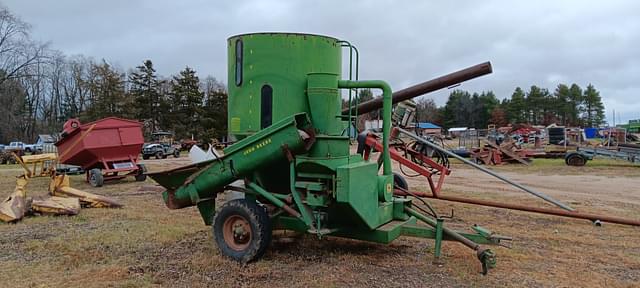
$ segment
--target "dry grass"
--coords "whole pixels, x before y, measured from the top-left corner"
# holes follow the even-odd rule
[[[77,188],[113,197],[126,205],[121,209],[85,209],[76,217],[30,217],[17,224],[0,224],[0,283],[2,287],[203,287],[283,286],[304,287],[431,287],[435,286],[508,287],[634,287],[640,282],[640,228],[606,224],[602,227],[596,227],[585,221],[444,202],[432,202],[441,213],[455,208],[455,218],[446,222],[453,227],[464,228],[477,223],[505,235],[514,236],[513,249],[497,247],[498,267],[485,276],[478,275],[479,264],[470,250],[456,243],[445,243],[443,252],[446,265],[438,267],[431,264],[433,241],[402,237],[390,245],[381,245],[335,238],[320,240],[308,235],[279,234],[263,259],[248,265],[240,265],[221,257],[212,242],[210,228],[203,225],[196,208],[171,211],[165,207],[158,193],[138,193],[141,183],[130,181],[111,183],[96,189],[83,183],[83,176],[73,176],[72,185]],[[640,219],[640,205],[609,198],[602,201],[592,194],[592,199],[583,196],[571,204],[579,208],[597,212],[612,209],[621,214]],[[564,166],[552,162],[528,168],[500,167],[516,175],[544,175],[565,173]],[[4,197],[13,190],[13,177],[21,171],[17,167],[0,169],[0,196]],[[475,183],[468,178],[452,178],[446,183],[456,183],[443,193],[462,195],[474,190]],[[511,201],[531,201],[518,193],[483,193],[484,198]],[[45,195],[47,179],[39,179],[28,184],[29,195]],[[579,173],[611,175],[609,166],[596,166]],[[152,167],[171,166],[174,159],[150,162]],[[424,183],[413,180],[410,184],[418,190],[424,189]],[[471,173],[456,165],[454,174]],[[620,181],[635,179],[621,176]],[[625,166],[621,171],[633,169]]]

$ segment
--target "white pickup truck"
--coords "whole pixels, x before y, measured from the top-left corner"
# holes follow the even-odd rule
[[[7,150],[22,150],[26,153],[30,153],[43,151],[42,150],[42,145],[34,144],[26,144],[22,142],[16,142],[18,141],[14,142],[10,142],[9,145],[5,146],[6,151]]]

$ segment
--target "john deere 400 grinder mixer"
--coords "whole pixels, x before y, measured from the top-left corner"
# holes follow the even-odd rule
[[[442,219],[434,217],[425,209],[408,199],[393,196],[394,180],[389,152],[392,108],[392,90],[386,82],[378,80],[343,80],[341,54],[345,46],[351,53],[355,50],[348,42],[325,36],[287,33],[258,33],[234,36],[228,39],[228,83],[229,87],[228,122],[229,131],[238,141],[224,150],[224,156],[215,159],[149,175],[166,189],[163,196],[167,206],[172,209],[197,206],[206,224],[213,225],[214,238],[222,254],[241,262],[248,262],[261,256],[270,243],[272,230],[284,229],[311,233],[321,237],[329,235],[382,243],[388,243],[402,235],[435,239],[434,255],[439,258],[442,239],[457,241],[473,249],[482,264],[484,272],[495,265],[495,255],[491,250],[483,248],[480,244],[498,244],[501,238],[478,226],[474,226],[475,233],[459,233],[444,227]],[[356,115],[342,113],[341,89],[351,90],[357,88],[379,89],[382,93],[383,147],[380,161],[365,161],[360,154],[350,154],[350,141],[346,127]],[[243,192],[244,198],[228,201],[216,211],[215,206],[216,195],[226,190]],[[237,180],[244,180],[243,187],[230,185]]]

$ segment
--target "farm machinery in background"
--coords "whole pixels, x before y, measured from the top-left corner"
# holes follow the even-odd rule
[[[565,157],[565,163],[570,166],[585,166],[589,160],[592,160],[597,157],[602,158],[606,158],[616,160],[627,161],[636,165],[640,164],[640,145],[636,144],[619,144],[613,149],[608,149],[605,147],[577,147],[575,151],[569,152]]]
[[[86,181],[94,187],[100,187],[107,181],[119,180],[129,176],[133,177],[138,181],[144,181],[146,168],[143,164],[137,162],[144,142],[141,123],[136,121],[114,117],[109,117],[82,125],[78,119],[70,119],[64,125],[60,140],[55,143],[58,150],[63,151],[59,159],[60,163],[80,166],[86,173]]]
[[[525,187],[455,154],[429,140],[403,128],[411,113],[410,105],[397,105],[393,126],[391,105],[492,72],[491,64],[487,62],[395,92],[383,80],[358,80],[359,51],[348,42],[325,36],[293,33],[254,33],[234,36],[228,39],[228,81],[229,85],[228,124],[230,134],[238,141],[224,149],[222,156],[174,169],[146,174],[165,189],[163,199],[169,210],[197,206],[205,225],[212,225],[213,235],[221,254],[240,262],[248,262],[261,257],[269,245],[273,230],[289,230],[312,234],[320,238],[328,236],[343,237],[381,243],[388,243],[401,236],[435,239],[434,257],[440,259],[442,240],[457,241],[473,250],[485,273],[496,264],[496,254],[484,245],[500,245],[509,238],[475,225],[469,233],[455,231],[444,226],[444,218],[423,198],[429,198],[620,223],[618,218],[577,213],[570,207],[544,194]],[[440,192],[446,176],[450,174],[449,157],[453,157],[555,205],[562,209],[546,209],[446,196]],[[358,154],[350,153],[351,127],[359,115],[382,108],[382,133],[366,132],[358,135]],[[431,192],[411,191],[402,175],[393,173],[392,160],[427,180]],[[357,88],[381,89],[382,97],[358,104]],[[216,212],[216,196],[225,191],[239,192],[242,197],[227,201]],[[342,49],[347,49],[349,57],[347,81],[342,79]],[[348,108],[342,110],[341,90],[348,93]],[[639,225],[638,220],[624,224]]]
[[[64,124],[60,139],[55,143],[56,149],[43,154],[24,156],[12,153],[13,160],[21,165],[25,173],[17,177],[16,187],[13,193],[0,204],[0,220],[7,222],[19,221],[28,213],[51,215],[74,215],[79,213],[80,207],[120,207],[123,206],[110,198],[71,188],[68,175],[58,173],[62,170],[69,171],[71,165],[77,165],[86,172],[86,181],[94,187],[102,186],[105,180],[113,180],[122,179],[128,176],[133,176],[138,182],[146,179],[144,164],[137,163],[139,153],[143,143],[141,122],[113,117],[109,117],[81,125],[78,119],[70,119]],[[26,187],[28,180],[35,177],[47,177],[51,178],[48,191],[50,197],[42,198],[27,198]]]

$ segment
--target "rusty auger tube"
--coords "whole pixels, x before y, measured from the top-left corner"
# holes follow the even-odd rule
[[[416,97],[466,81],[488,74],[492,73],[492,68],[491,63],[487,61],[455,72],[432,79],[409,87],[395,92],[392,95],[392,102],[393,104]],[[352,115],[358,114],[358,115],[370,112],[379,109],[383,108],[383,100],[381,97],[365,102],[361,103],[357,106],[352,108]],[[342,110],[343,115],[349,115],[349,108]]]
[[[419,197],[423,197],[447,201],[478,205],[498,208],[502,208],[550,215],[573,218],[590,220],[595,223],[596,221],[633,226],[640,226],[640,220],[618,217],[607,215],[603,215],[588,213],[584,213],[573,211],[568,211],[556,209],[535,207],[523,205],[492,201],[442,195],[435,197],[431,194],[420,192],[412,192],[411,193]],[[399,196],[403,195],[400,190],[397,190],[393,193]]]

